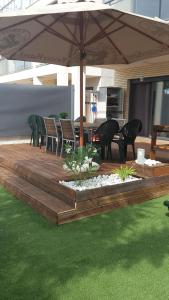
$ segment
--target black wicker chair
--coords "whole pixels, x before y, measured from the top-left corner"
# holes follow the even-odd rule
[[[117,134],[119,130],[119,125],[117,121],[111,119],[101,124],[97,129],[95,133],[96,137],[95,142],[93,143],[99,144],[101,148],[101,159],[109,159],[109,155],[112,158],[111,146],[112,140],[115,134]]]
[[[28,117],[28,123],[31,129],[31,133],[30,144],[31,146],[33,142],[33,146],[40,146],[40,148],[43,144],[46,133],[44,122],[42,117],[38,115],[33,115],[33,114]],[[40,143],[39,141],[40,138]]]
[[[113,138],[112,142],[117,143],[119,147],[119,151],[120,161],[121,162],[125,163],[127,158],[127,147],[128,145],[132,145],[134,159],[136,159],[135,148],[135,140],[138,134],[141,132],[142,128],[142,124],[141,120],[137,119],[133,119],[124,125],[120,131],[120,135],[119,138]]]

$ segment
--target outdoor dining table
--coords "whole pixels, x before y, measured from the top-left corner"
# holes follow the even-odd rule
[[[158,133],[168,133],[169,135],[169,125],[153,125],[152,127],[151,140],[150,157],[150,158],[154,160],[156,157],[156,151],[158,150],[162,150],[166,151],[167,150],[168,152],[169,148],[169,144],[160,144],[162,145],[158,144],[157,146],[157,137]]]
[[[93,133],[99,126],[98,124],[88,122],[84,122],[83,125],[84,130],[87,131],[91,136]],[[74,122],[74,127],[75,129],[79,129],[80,127],[80,122]]]
[[[96,124],[97,123],[84,122],[83,125],[84,130],[87,134],[88,135],[87,140],[91,142],[92,144],[92,137],[94,134],[96,130],[100,125]],[[76,129],[80,129],[80,122],[74,122],[74,128]]]
[[[98,125],[94,123],[86,122],[84,122],[83,125],[84,128],[87,129],[91,130],[92,129],[97,129],[98,127]],[[74,126],[75,128],[79,128],[80,126],[80,122],[74,122]]]

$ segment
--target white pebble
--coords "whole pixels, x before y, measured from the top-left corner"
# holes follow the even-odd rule
[[[99,176],[88,179],[82,181],[81,185],[79,185],[79,181],[59,181],[59,183],[75,190],[80,191],[97,188],[103,186],[107,186],[119,184],[133,181],[140,180],[142,179],[130,176],[123,182],[122,181],[116,174],[113,174],[109,175],[99,175]]]

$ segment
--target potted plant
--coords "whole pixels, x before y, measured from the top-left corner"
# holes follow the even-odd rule
[[[75,176],[76,178],[77,176],[79,180],[85,179],[83,178],[88,174],[99,169],[99,164],[98,164],[92,160],[97,157],[98,153],[96,148],[90,145],[89,145],[82,147],[77,147],[76,150],[73,150],[71,145],[67,143],[65,146],[65,150],[66,156],[64,162],[64,166],[63,164],[64,169],[71,171]]]
[[[66,119],[68,117],[68,113],[66,112],[61,112],[60,114],[59,112],[59,117],[62,119]]]
[[[88,189],[99,188],[103,186],[112,186],[129,182],[134,181],[140,179],[135,177],[135,170],[131,167],[126,166],[113,170],[112,174],[104,174],[96,176],[91,176],[91,172],[98,171],[99,165],[93,162],[93,158],[97,157],[98,153],[96,148],[90,145],[85,147],[78,147],[74,152],[70,144],[66,144],[65,148],[66,156],[64,164],[64,169],[71,171],[73,174],[73,180],[67,181],[61,181],[60,183],[76,190],[82,191]]]

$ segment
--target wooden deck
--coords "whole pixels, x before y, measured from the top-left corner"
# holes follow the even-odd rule
[[[57,224],[61,224],[102,212],[111,210],[113,208],[125,206],[129,204],[142,202],[168,193],[169,191],[169,176],[148,179],[144,184],[137,186],[135,183],[134,187],[129,186],[122,190],[118,188],[111,190],[110,188],[103,191],[87,192],[81,194],[75,195],[75,192],[70,189],[64,187],[59,184],[59,180],[67,180],[70,178],[70,174],[63,169],[63,159],[57,157],[53,154],[47,153],[42,149],[31,147],[26,144],[21,145],[0,145],[0,182],[9,191],[19,199],[23,200],[35,209],[41,214],[46,217],[51,221]],[[118,164],[107,163],[103,163],[99,172],[100,173],[110,172],[113,168],[118,166]]]

